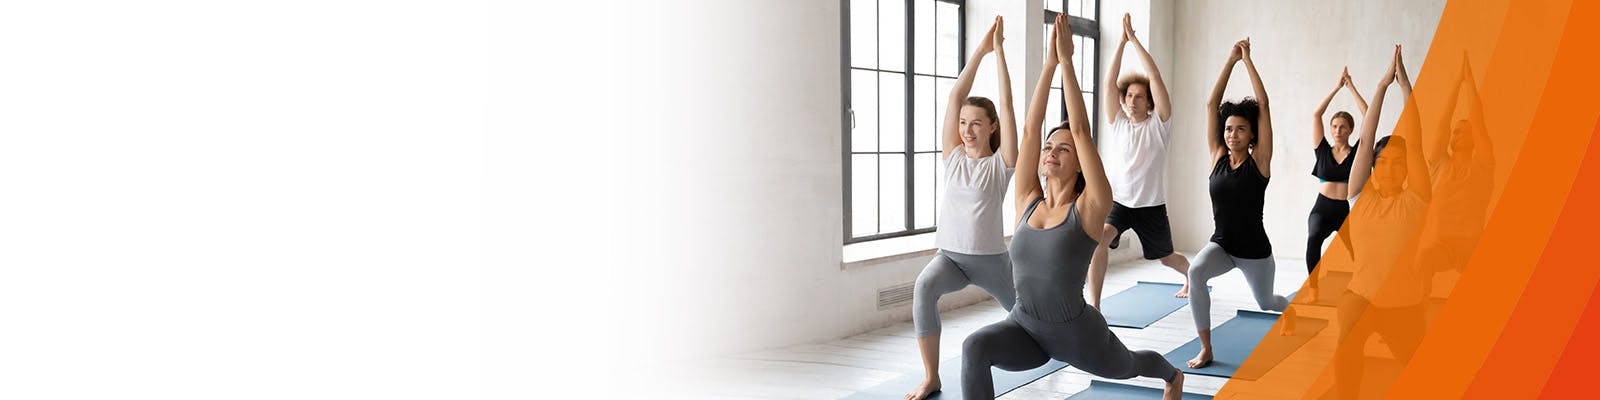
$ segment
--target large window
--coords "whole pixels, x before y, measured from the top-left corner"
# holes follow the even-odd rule
[[[936,224],[940,188],[938,154],[945,98],[964,64],[964,0],[842,0],[844,62],[843,69],[844,116],[843,127],[845,243],[851,243],[931,232]]]
[[[1070,2],[1063,0],[1047,0],[1044,21],[1044,31],[1040,49],[1047,49],[1056,15],[1064,12],[1068,14],[1068,18],[1076,48],[1072,62],[1079,79],[1079,86],[1087,109],[1091,115],[1091,126],[1098,127],[1102,107],[1099,95],[1099,86],[1100,79],[1098,42],[1099,34],[1098,20],[1099,10],[1099,0],[1083,0]],[[1058,70],[1050,89],[1050,104],[1055,105],[1046,110],[1045,126],[1047,130],[1066,118],[1066,104],[1064,96],[1064,86]]]

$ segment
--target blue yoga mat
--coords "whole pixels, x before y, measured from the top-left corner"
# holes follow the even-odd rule
[[[1067,398],[1069,400],[1139,400],[1160,399],[1163,393],[1162,389],[1143,387],[1095,380],[1090,382],[1089,388]],[[1213,396],[1185,392],[1181,398],[1187,400],[1210,400]]]
[[[1278,321],[1279,314],[1239,310],[1237,316],[1212,329],[1213,360],[1208,366],[1198,369],[1187,368],[1186,363],[1200,352],[1200,345],[1198,337],[1163,355],[1167,360],[1186,373],[1228,378],[1237,375],[1241,379],[1254,380],[1278,364],[1328,325],[1326,320],[1298,316],[1293,336],[1283,336],[1272,330],[1273,325]],[[1253,364],[1251,368],[1241,371],[1241,367],[1252,353],[1258,353],[1262,360]],[[1269,332],[1274,338],[1262,345]]]
[[[1066,363],[1055,360],[1051,360],[1043,366],[1025,371],[1008,371],[992,367],[996,396],[1002,395],[1066,367]],[[909,373],[843,398],[851,400],[880,399],[902,400],[906,394],[922,383],[923,373],[919,372]],[[958,357],[942,361],[940,365],[940,378],[943,386],[942,391],[933,395],[928,399],[955,400],[962,399],[961,388],[961,377],[962,359]]]
[[[1179,284],[1140,281],[1134,286],[1104,299],[1101,305],[1101,312],[1110,326],[1142,329],[1188,304],[1187,299],[1172,297],[1183,285]]]
[[[1318,284],[1320,286],[1316,300],[1307,304],[1328,307],[1337,307],[1339,300],[1347,288],[1353,276],[1353,273],[1341,271],[1329,271],[1319,279]],[[1292,300],[1297,296],[1298,291],[1289,294],[1288,298]]]

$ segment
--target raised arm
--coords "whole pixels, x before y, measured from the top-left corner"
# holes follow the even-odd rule
[[[1132,43],[1136,53],[1143,62],[1150,79],[1150,86],[1149,90],[1153,101],[1153,107],[1162,122],[1169,121],[1171,114],[1171,106],[1169,94],[1165,85],[1161,74],[1153,58],[1139,40],[1131,26],[1131,17],[1126,13],[1123,22],[1125,39],[1127,43]]]
[[[1466,89],[1471,109],[1469,115],[1469,122],[1472,126],[1473,147],[1474,149],[1473,160],[1492,164],[1494,160],[1493,149],[1486,126],[1484,110],[1470,67],[1470,62],[1463,53],[1463,67],[1464,71],[1462,84]]]
[[[1359,141],[1349,177],[1347,198],[1354,199],[1360,194],[1372,174],[1373,164],[1375,160],[1374,149],[1376,142],[1378,124],[1388,87],[1392,84],[1395,78],[1395,66],[1392,62],[1390,68],[1381,79],[1373,96],[1372,102],[1367,112],[1363,114],[1361,126],[1359,130]]]
[[[1043,67],[1028,105],[1028,109],[1024,122],[1013,179],[1015,208],[1019,216],[1023,214],[1030,203],[1043,195],[1038,175],[1038,168],[1042,138],[1042,126],[1048,101],[1050,85],[1058,63],[1056,52],[1056,44],[1053,40],[1048,42]],[[1058,33],[1059,27],[1052,30],[1052,37]]]
[[[1211,156],[1208,162],[1214,162],[1226,152],[1226,148],[1218,139],[1221,122],[1219,112],[1223,96],[1234,67],[1242,57],[1242,46],[1245,41],[1241,40],[1234,45],[1209,98],[1206,104],[1207,110],[1207,136],[1208,150]]]
[[[1424,144],[1427,148],[1428,152],[1435,155],[1429,159],[1429,171],[1436,171],[1450,158],[1447,151],[1452,133],[1452,119],[1457,108],[1461,85],[1466,82],[1468,72],[1464,63],[1456,81],[1452,84],[1439,120],[1434,129],[1436,133],[1434,141]]]
[[[1111,58],[1109,67],[1104,77],[1103,92],[1104,111],[1107,121],[1115,121],[1118,114],[1122,113],[1121,98],[1121,90],[1117,87],[1124,50],[1129,40],[1129,31],[1125,28],[1123,34],[1114,54]],[[1130,16],[1125,13],[1124,18],[1125,27]]]
[[[1348,75],[1346,70],[1346,75],[1341,77],[1339,83],[1325,98],[1317,107],[1313,113],[1313,138],[1312,143],[1314,148],[1320,147],[1325,140],[1326,136],[1324,125],[1324,117],[1326,110],[1337,93],[1345,87],[1345,80]]]
[[[1407,145],[1405,149],[1407,153],[1407,188],[1415,193],[1425,202],[1431,201],[1432,190],[1431,177],[1431,170],[1423,149],[1427,141],[1420,122],[1421,117],[1415,100],[1412,96],[1411,80],[1404,64],[1398,44],[1395,52],[1396,78],[1400,86],[1405,101],[1403,114],[1397,123],[1404,122],[1404,126],[1414,137],[1415,145]]]
[[[1011,83],[1003,45],[1003,20],[997,16],[993,36],[992,45],[996,59],[999,86],[997,104],[999,119],[1000,136],[1001,140],[999,148],[1003,161],[1008,167],[1015,167],[1018,153],[1017,141],[1017,129],[1014,111]]]
[[[1242,48],[1243,55],[1242,60],[1251,79],[1253,90],[1259,109],[1259,114],[1257,118],[1257,143],[1251,153],[1263,177],[1271,178],[1271,161],[1273,153],[1273,131],[1271,121],[1270,103],[1267,92],[1254,64],[1251,55],[1251,44],[1247,37]]]
[[[1366,99],[1362,96],[1348,73],[1348,69],[1347,67],[1343,78],[1345,87],[1349,89],[1357,104],[1358,109],[1358,113],[1363,115],[1367,112],[1368,106]]]
[[[960,111],[969,94],[979,66],[984,56],[993,50],[993,37],[996,33],[995,29],[999,22],[998,16],[996,21],[972,55],[965,68],[959,75],[948,96],[946,109],[941,137],[941,160],[949,158],[951,151],[961,144],[960,133]]]
[[[1074,143],[1074,147],[1085,182],[1085,188],[1076,201],[1081,223],[1086,231],[1092,231],[1101,227],[1110,210],[1112,202],[1111,188],[1091,133],[1090,122],[1082,96],[1067,96],[1068,121]],[[1074,66],[1070,63],[1061,63],[1062,79],[1066,93],[1081,92]],[[1056,38],[1057,59],[1070,59],[1075,49],[1070,37],[1059,34]],[[1065,16],[1058,14],[1057,27],[1066,24]]]

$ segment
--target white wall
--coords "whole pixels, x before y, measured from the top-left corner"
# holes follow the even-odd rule
[[[623,194],[610,202],[622,218],[590,239],[614,246],[618,266],[552,266],[548,268],[605,268],[596,281],[567,283],[594,287],[593,298],[574,298],[573,305],[589,308],[598,320],[621,318],[628,336],[647,339],[619,342],[617,352],[649,352],[668,357],[714,354],[821,341],[846,336],[909,319],[909,307],[877,311],[874,297],[878,288],[912,282],[928,257],[841,268],[841,178],[839,6],[837,2],[754,2],[707,0],[686,4],[646,4],[622,12],[637,23],[619,29],[644,41],[616,48],[627,62],[611,66],[628,79],[626,118],[608,122],[624,125],[617,149],[599,149],[603,156],[616,158],[613,168],[629,172],[614,177]],[[1268,227],[1280,254],[1298,255],[1306,213],[1314,192],[1305,127],[1311,107],[1337,78],[1337,70],[1349,61],[1358,80],[1369,87],[1381,69],[1387,43],[1398,40],[1415,50],[1407,58],[1418,67],[1443,1],[1389,5],[1302,4],[1248,3],[1269,17],[1250,22],[1183,2],[1152,0],[1148,2],[1105,2],[1101,62],[1108,62],[1124,9],[1133,9],[1135,23],[1173,89],[1176,128],[1168,183],[1178,249],[1197,250],[1212,230],[1203,174],[1194,167],[1203,162],[1201,101],[1231,41],[1248,33],[1256,37],[1255,54],[1272,92],[1280,135],[1275,182],[1269,192]],[[1042,0],[1020,2],[986,0],[968,2],[968,38],[979,39],[994,15],[1005,15],[1013,88],[1020,118],[1042,60]],[[995,95],[991,59],[975,84],[973,95]],[[1322,30],[1300,29],[1329,14],[1351,22]],[[966,304],[986,297],[973,289],[948,298],[948,305]],[[1129,240],[1113,259],[1134,257],[1138,243]],[[1247,84],[1240,74],[1229,97],[1238,97]],[[1131,57],[1124,70],[1139,68]]]
[[[1317,180],[1309,175],[1314,159],[1310,134],[1313,108],[1332,90],[1346,64],[1363,95],[1369,98],[1389,61],[1393,43],[1403,44],[1405,61],[1414,79],[1426,70],[1422,63],[1446,1],[1440,0],[1413,1],[1297,2],[1234,0],[1201,2],[1172,2],[1173,51],[1155,57],[1174,60],[1175,68],[1166,73],[1174,104],[1174,130],[1168,170],[1169,210],[1177,249],[1194,252],[1209,240],[1213,225],[1206,179],[1210,165],[1205,147],[1204,106],[1233,42],[1248,36],[1252,38],[1252,54],[1272,101],[1275,153],[1265,212],[1266,228],[1278,257],[1299,258],[1303,257],[1307,215],[1317,193]],[[1236,68],[1224,98],[1231,100],[1252,94],[1248,76],[1242,66]],[[1381,117],[1380,136],[1388,134],[1404,103],[1389,100]],[[1346,91],[1329,107],[1328,116],[1341,109],[1360,116]],[[1397,88],[1391,89],[1389,99],[1402,99]]]

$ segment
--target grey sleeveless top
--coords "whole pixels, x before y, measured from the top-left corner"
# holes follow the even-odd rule
[[[1026,222],[1043,198],[1032,203],[1021,218],[1012,240],[1010,250],[1020,311],[1031,317],[1047,322],[1068,322],[1078,317],[1087,306],[1082,293],[1091,258],[1098,242],[1085,233],[1080,220],[1075,201],[1066,219],[1058,225],[1044,229],[1033,228]]]

